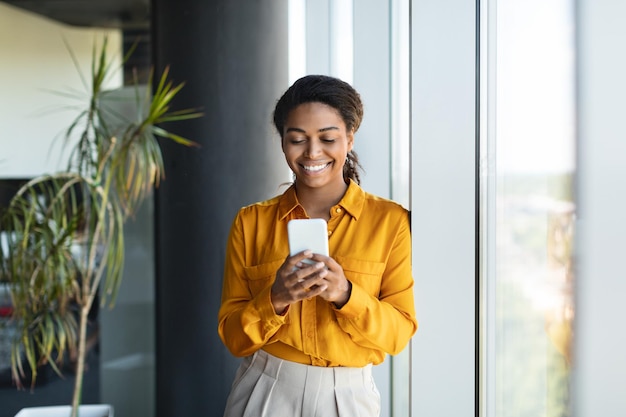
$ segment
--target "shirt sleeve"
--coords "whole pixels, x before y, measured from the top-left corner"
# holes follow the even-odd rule
[[[411,240],[408,213],[400,221],[382,278],[380,294],[378,298],[369,294],[359,285],[352,283],[352,291],[349,301],[340,309],[336,310],[337,320],[342,329],[349,334],[355,343],[364,347],[381,350],[389,354],[394,355],[402,351],[417,329],[418,324],[415,315],[413,288],[414,284],[411,267]]]
[[[218,332],[223,342],[232,354],[239,357],[250,355],[262,347],[278,330],[286,321],[286,316],[277,315],[271,303],[271,280],[256,296],[252,296],[245,274],[243,221],[239,212],[233,223],[227,243],[221,305],[218,316]]]

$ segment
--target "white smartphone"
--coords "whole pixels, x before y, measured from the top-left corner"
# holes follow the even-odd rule
[[[293,219],[288,222],[288,235],[290,254],[292,256],[304,250],[309,249],[314,253],[329,256],[327,226],[327,222],[323,219],[315,218],[317,219]],[[304,262],[311,263],[313,262],[305,258]]]

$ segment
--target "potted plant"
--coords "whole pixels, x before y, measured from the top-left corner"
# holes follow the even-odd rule
[[[124,257],[124,223],[137,209],[164,176],[162,157],[157,137],[173,140],[185,146],[194,146],[198,144],[161,128],[162,123],[201,117],[200,113],[192,109],[170,111],[171,102],[184,85],[170,82],[166,68],[151,93],[143,94],[138,87],[135,100],[137,120],[126,120],[123,115],[112,114],[102,102],[104,82],[114,69],[106,54],[107,41],[105,37],[101,47],[94,46],[89,87],[89,102],[66,131],[66,144],[72,146],[66,170],[32,179],[18,191],[1,217],[0,264],[0,280],[8,285],[12,302],[12,324],[18,328],[11,355],[11,368],[14,381],[21,387],[24,376],[31,372],[33,385],[40,365],[49,364],[60,374],[60,364],[67,355],[76,358],[74,391],[71,406],[71,416],[76,417],[81,399],[83,377],[85,369],[88,313],[98,297],[102,305],[113,306],[121,282]],[[152,74],[147,86],[153,84]]]

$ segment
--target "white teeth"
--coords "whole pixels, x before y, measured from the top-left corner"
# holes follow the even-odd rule
[[[328,164],[320,164],[322,165],[304,166],[303,167],[304,169],[308,171],[314,172],[319,171],[325,168]]]

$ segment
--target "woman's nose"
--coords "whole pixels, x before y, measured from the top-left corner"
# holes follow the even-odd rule
[[[320,152],[321,148],[317,142],[318,141],[312,140],[310,141],[309,141],[307,149],[305,151],[305,156],[311,158],[313,158]]]

